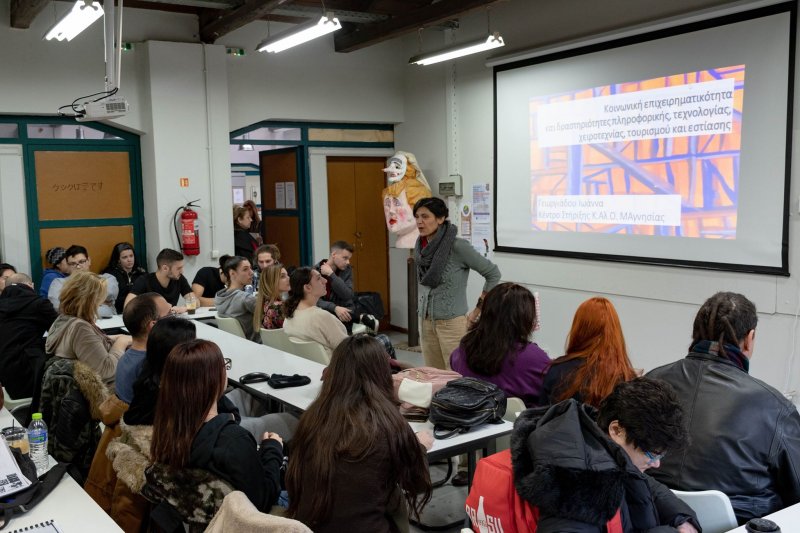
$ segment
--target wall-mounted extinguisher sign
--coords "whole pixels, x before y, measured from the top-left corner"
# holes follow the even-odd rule
[[[175,230],[183,255],[199,255],[200,249],[198,214],[192,207],[197,207],[195,203],[200,200],[195,200],[177,209],[174,218]],[[180,211],[180,223],[178,223],[178,214]]]

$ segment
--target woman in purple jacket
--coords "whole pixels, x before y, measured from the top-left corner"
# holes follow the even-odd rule
[[[518,397],[529,407],[538,405],[544,371],[550,362],[548,355],[536,344],[528,341],[538,320],[535,298],[527,288],[514,283],[502,283],[487,293],[482,304],[480,318],[477,323],[463,338],[459,346],[451,355],[450,362],[452,369],[465,376],[478,378],[495,384],[503,390],[508,397]]]

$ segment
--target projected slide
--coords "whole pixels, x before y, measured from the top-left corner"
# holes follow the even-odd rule
[[[740,157],[744,110],[745,66],[741,64],[667,75],[639,81],[628,81],[586,89],[529,98],[531,229],[537,231],[669,236],[709,239],[736,239]]]

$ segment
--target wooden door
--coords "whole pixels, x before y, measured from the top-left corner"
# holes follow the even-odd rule
[[[351,262],[353,269],[354,289],[359,292],[378,292],[382,299],[388,324],[389,308],[388,238],[383,210],[381,194],[385,184],[383,169],[386,161],[382,158],[362,158],[328,157],[327,164],[329,234],[330,242],[344,240],[354,245],[354,253]]]
[[[303,222],[301,212],[301,191],[299,187],[298,153],[299,148],[291,148],[260,152],[260,162],[262,201],[262,236],[265,243],[277,245],[281,253],[281,262],[288,266],[303,266]]]

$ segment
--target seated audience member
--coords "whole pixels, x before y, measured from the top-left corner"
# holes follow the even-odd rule
[[[102,273],[114,276],[117,281],[119,292],[115,302],[115,308],[118,313],[122,314],[124,303],[128,295],[137,279],[147,273],[145,269],[140,265],[138,258],[132,245],[126,242],[118,243],[113,247],[109,262]]]
[[[648,376],[666,381],[674,387],[689,418],[689,445],[679,453],[668,456],[662,462],[663,468],[654,476],[673,489],[691,491],[715,489],[728,494],[739,524],[800,502],[800,415],[796,407],[775,388],[749,375],[750,361],[754,351],[755,333],[758,318],[754,304],[741,294],[721,291],[708,299],[700,308],[695,318],[689,354],[683,359],[651,371]]]
[[[284,323],[284,316],[283,295],[290,291],[289,276],[285,268],[278,263],[267,267],[261,272],[253,319],[253,328],[257,333],[261,328],[268,329],[275,329],[282,328]]]
[[[259,446],[251,434],[239,426],[230,414],[218,413],[217,404],[227,385],[225,362],[218,346],[212,342],[204,340],[194,340],[177,345],[170,353],[164,366],[153,428],[151,455],[153,461],[176,469],[197,468],[205,470],[227,482],[236,490],[243,491],[259,511],[266,512],[277,502],[280,491],[280,470],[283,458],[282,438],[276,433],[264,433]]]
[[[431,485],[425,450],[433,444],[429,431],[416,436],[396,406],[389,361],[380,342],[363,334],[344,340],[335,350],[318,397],[303,414],[292,442],[289,462],[285,480],[289,498],[288,516],[301,521],[316,533],[339,532],[345,523],[347,531],[380,532],[400,531],[390,517],[399,510],[402,516],[408,508],[416,517],[431,497]]]
[[[628,357],[619,318],[613,305],[607,298],[594,297],[582,303],[576,311],[567,340],[566,354],[554,360],[544,376],[541,401],[542,405],[557,403],[568,398],[573,398],[597,407],[602,399],[609,394],[619,382],[633,379],[636,375]]]
[[[43,335],[51,326],[58,316],[49,301],[38,296],[34,289],[31,279],[27,274],[17,273],[6,279],[6,287],[0,296],[0,357],[0,376],[5,389],[13,399],[28,398],[33,396],[36,377],[41,370],[46,357],[45,352],[45,339]]]
[[[285,303],[285,311],[284,330],[286,334],[299,340],[317,342],[323,346],[330,357],[334,349],[348,336],[344,324],[330,313],[317,306],[317,302],[326,292],[326,284],[322,275],[316,270],[306,267],[294,269],[290,277],[290,289],[289,296]]]
[[[196,338],[196,327],[193,321],[188,320],[178,317],[167,317],[157,322],[151,329],[146,342],[145,358],[138,376],[133,385],[133,396],[128,409],[123,416],[124,422],[129,425],[152,425],[154,418],[159,389],[159,385],[164,364],[169,353],[176,345]]]
[[[637,378],[628,382],[620,382],[601,403],[598,411],[571,398],[549,407],[525,410],[517,420],[511,438],[511,452],[516,492],[539,511],[537,532],[601,532],[619,508],[623,532],[662,532],[697,533],[699,529],[696,513],[665,487],[644,472],[658,468],[662,457],[667,453],[681,448],[687,440],[685,417],[674,390],[665,382],[646,378]]]
[[[147,292],[155,292],[161,295],[172,307],[172,313],[186,313],[186,307],[178,307],[177,304],[181,296],[185,297],[189,294],[193,294],[188,282],[183,275],[184,263],[184,256],[180,252],[170,249],[162,249],[156,257],[157,271],[140,277],[134,284],[125,300],[125,305],[137,295]]]
[[[259,287],[259,276],[267,267],[280,262],[280,252],[277,246],[272,244],[264,244],[257,248],[254,254],[255,263],[254,268],[253,287]]]
[[[0,263],[0,293],[2,293],[6,285],[7,280],[14,274],[17,273],[16,269],[11,265],[7,263]]]
[[[250,234],[250,227],[252,220],[252,216],[248,208],[244,207],[234,206],[233,211],[234,241],[234,255],[244,257],[251,261],[254,254],[259,245],[259,241]]]
[[[70,269],[70,276],[74,273],[80,271],[91,271],[91,260],[85,247],[78,245],[72,245],[66,250],[65,255],[68,266]],[[106,280],[107,294],[98,307],[97,313],[100,318],[107,318],[113,316],[115,312],[114,304],[116,300],[119,290],[116,278],[109,274],[102,274],[99,276]],[[59,309],[62,289],[69,277],[53,279],[48,290],[48,298],[55,309]]]
[[[256,298],[254,294],[244,291],[244,287],[249,284],[252,279],[252,266],[246,257],[234,256],[227,261],[224,266],[224,272],[229,285],[217,293],[214,300],[218,315],[224,318],[228,317],[237,319],[246,337],[255,342],[260,342],[260,331],[253,328],[253,316],[256,304]]]
[[[361,323],[367,326],[374,332],[378,333],[379,323],[374,316],[367,314],[357,314],[355,304],[355,294],[353,288],[353,276],[350,264],[354,249],[350,244],[344,241],[336,241],[331,245],[329,258],[320,261],[315,267],[323,276],[326,286],[326,292],[316,304],[321,308],[333,314],[345,324],[348,333],[352,332],[353,323]]]
[[[61,247],[55,247],[48,250],[45,255],[46,261],[51,267],[44,270],[39,287],[39,295],[44,298],[47,298],[50,285],[54,279],[67,277],[70,273],[71,269],[67,263],[66,256],[66,249]]]
[[[465,376],[474,377],[494,383],[502,389],[508,397],[516,397],[522,399],[527,407],[539,405],[543,374],[551,360],[536,343],[528,342],[538,319],[534,296],[527,288],[514,283],[503,283],[493,288],[484,298],[479,321],[462,339],[459,346],[450,357],[451,369]]]
[[[49,329],[45,347],[47,353],[67,359],[77,359],[99,374],[102,379],[109,385],[114,383],[117,364],[126,348],[131,344],[131,337],[127,335],[107,335],[95,325],[98,307],[107,297],[107,279],[88,271],[78,269],[70,275],[60,292],[60,314]]]
[[[210,307],[214,306],[214,298],[217,293],[225,288],[227,281],[224,272],[224,264],[232,257],[228,255],[224,255],[219,258],[219,266],[208,266],[200,268],[193,279],[191,287],[193,292],[198,299],[200,306],[205,307]]]
[[[163,297],[155,293],[144,293],[131,301],[125,308],[123,315],[123,321],[132,338],[132,343],[123,355],[117,366],[115,382],[115,391],[118,398],[126,404],[130,404],[133,397],[133,385],[138,377],[146,357],[146,349],[148,337],[151,329],[159,319],[169,315],[170,306]]]

